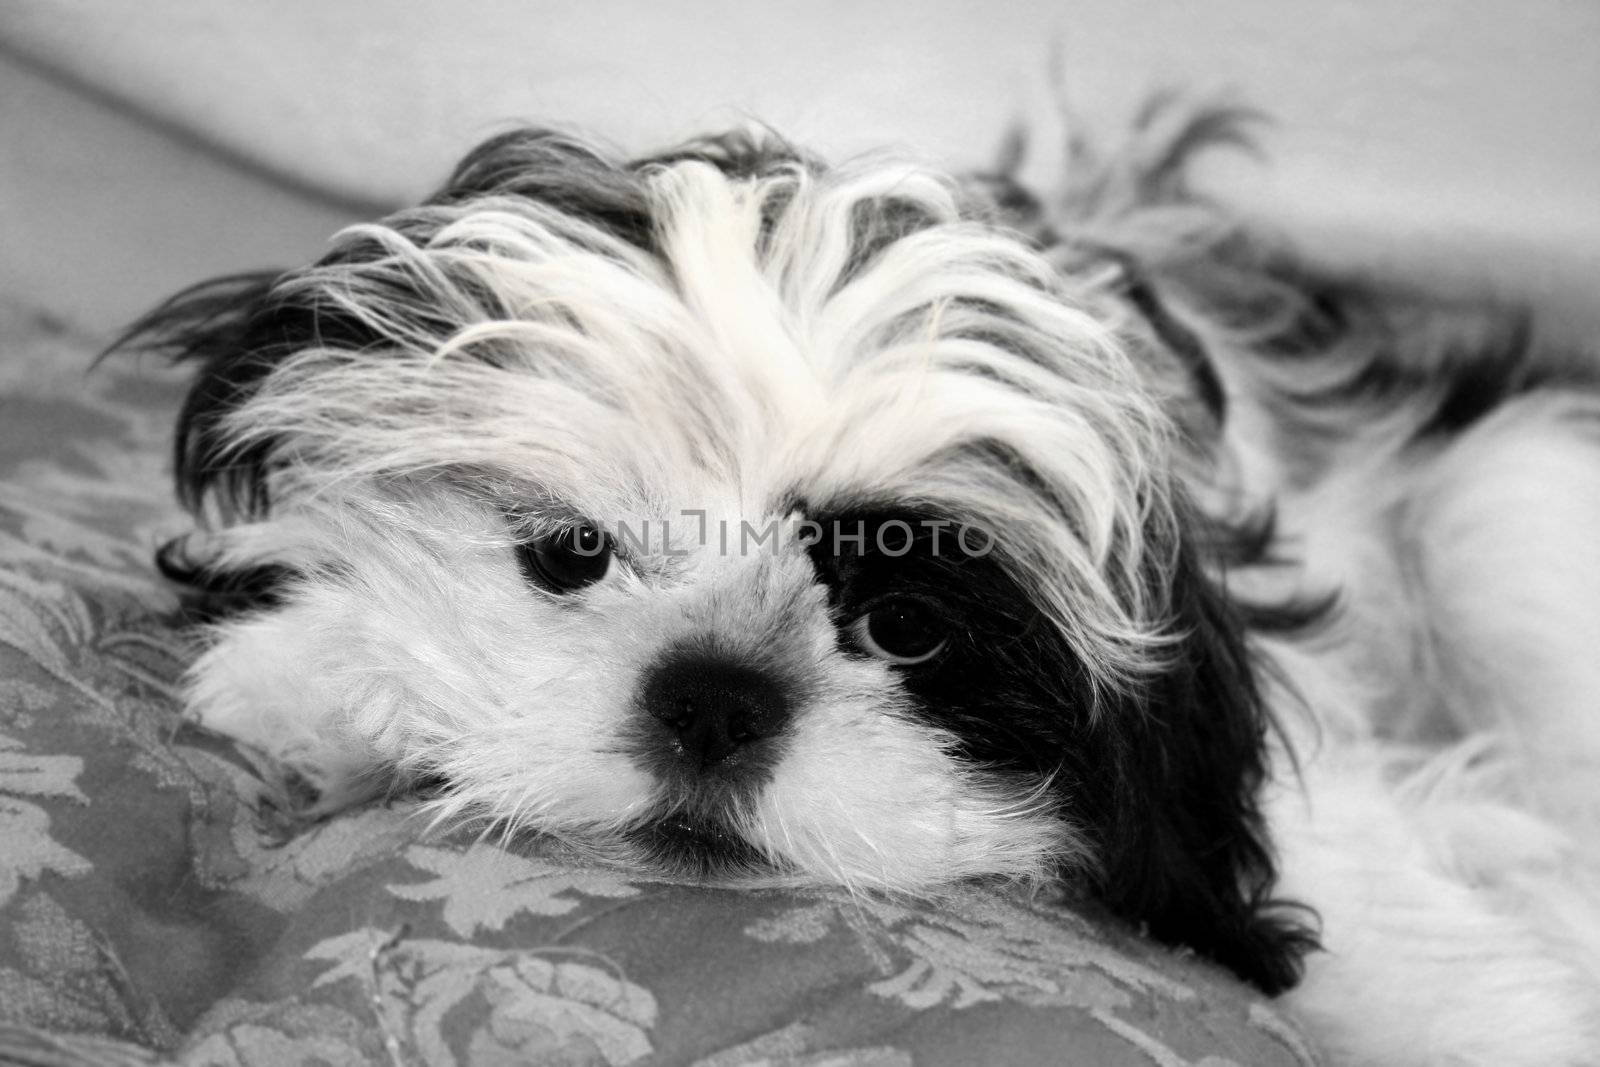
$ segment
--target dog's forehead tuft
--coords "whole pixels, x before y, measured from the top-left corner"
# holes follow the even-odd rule
[[[1010,565],[1030,580],[1050,613],[1108,673],[1134,664],[1164,623],[1163,607],[1144,583],[1146,541],[1160,542],[1172,520],[1164,474],[1169,427],[1110,332],[1079,304],[1046,260],[983,216],[957,182],[917,166],[876,159],[828,170],[789,154],[694,149],[629,166],[573,141],[532,136],[493,143],[463,164],[452,184],[423,206],[343,233],[325,259],[274,284],[271,306],[296,315],[298,343],[271,349],[271,370],[230,396],[217,453],[267,447],[313,492],[318,482],[467,469],[527,482],[601,521],[651,510],[716,507],[759,519],[780,513],[787,499],[904,501],[986,527],[1003,540]]]

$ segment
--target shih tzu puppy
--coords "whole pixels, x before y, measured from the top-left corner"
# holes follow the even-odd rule
[[[177,487],[201,528],[162,550],[163,570],[208,595],[208,642],[187,689],[197,720],[271,756],[314,816],[426,781],[435,811],[563,838],[618,861],[724,875],[748,871],[912,894],[981,875],[1080,885],[1151,937],[1204,954],[1289,1003],[1332,1059],[1347,1062],[1580,1064],[1600,1057],[1600,924],[1580,866],[1595,810],[1583,808],[1600,748],[1600,565],[1587,540],[1600,525],[1600,402],[1594,364],[1532,346],[1512,316],[1433,303],[1321,274],[1188,191],[1182,170],[1193,149],[1237,132],[1231,117],[1155,107],[1127,151],[1101,159],[1079,145],[1058,192],[1042,199],[1002,172],[963,180],[881,159],[827,167],[767,135],[721,136],[631,163],[571,136],[523,129],[483,143],[423,205],[342,232],[318,262],[282,273],[226,279],[185,292],[139,324],[127,343],[191,360],[197,373],[177,428]],[[1495,727],[1501,746],[1449,740]]]

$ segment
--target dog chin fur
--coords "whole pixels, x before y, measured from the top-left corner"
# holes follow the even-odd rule
[[[205,594],[208,646],[189,676],[198,721],[255,747],[314,789],[313,816],[427,781],[437,816],[559,836],[618,862],[827,881],[864,891],[923,892],[973,876],[1078,883],[1153,937],[1206,954],[1287,1003],[1334,1063],[1593,1064],[1600,1046],[1600,929],[1594,893],[1600,568],[1587,538],[1600,524],[1600,363],[1532,343],[1514,314],[1449,305],[1321,273],[1187,191],[1182,168],[1194,151],[1239,136],[1240,115],[1170,106],[1152,107],[1126,150],[1100,158],[1077,146],[1047,199],[1019,186],[1010,168],[960,181],[884,158],[825,167],[769,136],[729,135],[633,163],[565,134],[518,130],[479,147],[425,204],[344,232],[315,265],[197,286],[144,319],[126,342],[194,361],[197,376],[177,433],[178,486],[201,528],[162,551],[163,569]],[[605,573],[569,588],[532,563],[582,524],[613,532]],[[892,609],[943,640],[923,662],[887,655],[873,628]],[[731,742],[664,704],[749,727]],[[980,529],[984,552],[953,538]]]

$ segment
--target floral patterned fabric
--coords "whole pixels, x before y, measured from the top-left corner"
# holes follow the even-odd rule
[[[1216,969],[1149,944],[1080,910],[975,886],[936,902],[855,898],[839,891],[720,889],[579,864],[553,847],[430,838],[405,804],[363,808],[283,840],[247,759],[182,721],[174,686],[190,651],[175,620],[176,602],[149,565],[154,546],[185,527],[165,484],[166,449],[181,382],[167,369],[115,360],[88,374],[91,346],[35,316],[0,305],[0,1061],[33,1064],[335,1065],[734,1064],[1308,1064],[1300,1037],[1268,1006]]]

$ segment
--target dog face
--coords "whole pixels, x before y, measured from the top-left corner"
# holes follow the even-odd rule
[[[1264,720],[1236,620],[1195,559],[1188,511],[1170,473],[1175,435],[1118,342],[1048,264],[948,179],[881,163],[827,171],[781,147],[730,137],[629,165],[561,136],[524,130],[482,145],[427,204],[343,233],[321,262],[279,276],[224,281],[184,294],[146,320],[135,337],[199,363],[177,439],[180,491],[212,528],[167,552],[166,569],[215,592],[242,592],[195,671],[191,695],[202,721],[261,744],[338,796],[362,782],[436,780],[439,810],[567,837],[622,859],[716,873],[763,867],[863,888],[911,891],[970,876],[1084,877],[1113,909],[1275,991],[1292,981],[1301,932],[1267,913],[1272,870],[1253,800],[1262,772]]]

